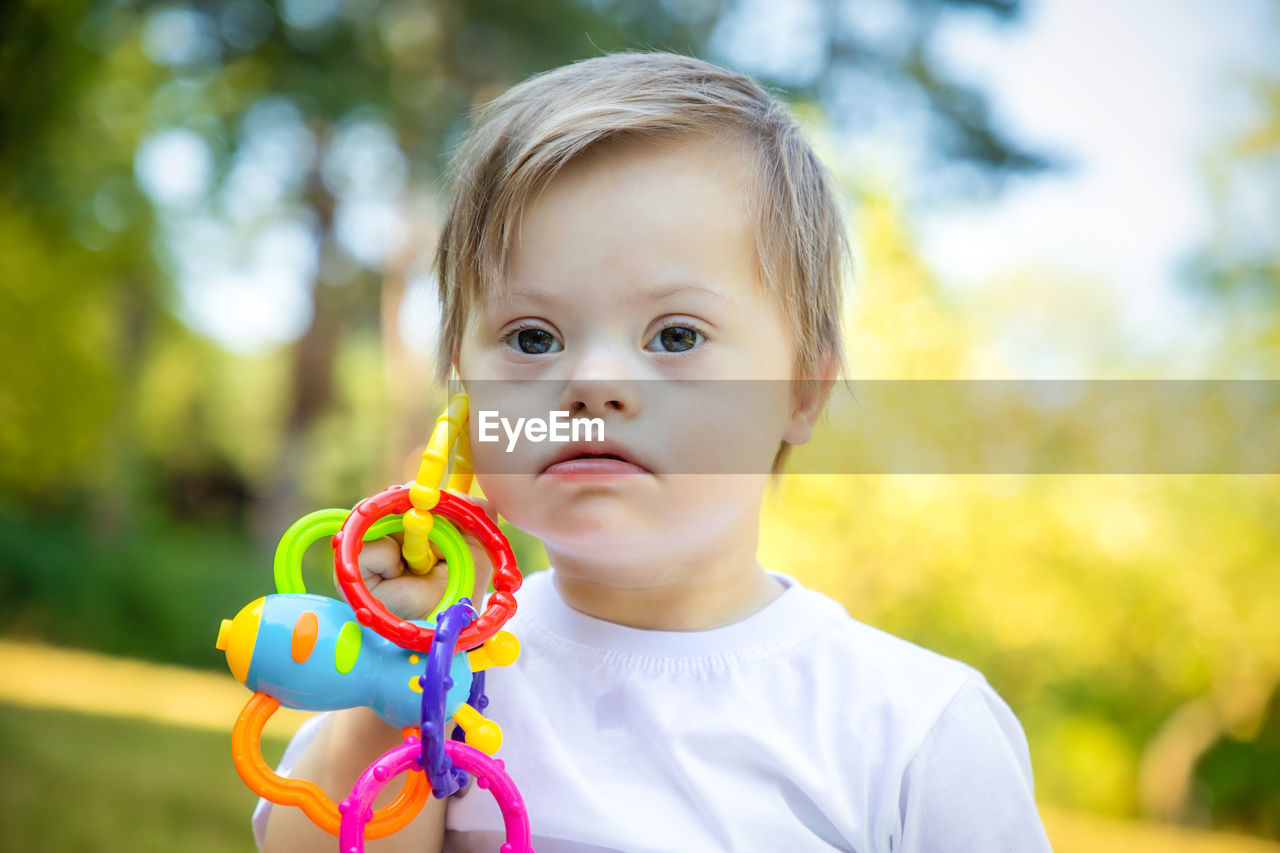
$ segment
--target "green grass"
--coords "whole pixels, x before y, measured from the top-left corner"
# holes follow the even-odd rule
[[[242,784],[231,763],[229,735],[172,727],[139,721],[21,708],[0,703],[0,824],[3,828],[3,849],[47,852],[128,851],[135,853],[250,853],[255,850],[249,819],[256,797]],[[265,743],[267,761],[277,760],[283,749],[283,742]]]

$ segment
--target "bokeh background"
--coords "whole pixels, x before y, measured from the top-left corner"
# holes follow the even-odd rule
[[[430,384],[436,313],[429,260],[442,209],[442,172],[472,108],[532,72],[615,49],[666,49],[695,54],[755,74],[791,103],[847,192],[860,262],[846,317],[852,377],[866,379],[1280,379],[1280,3],[1268,0],[1107,3],[1103,0],[307,0],[145,3],[122,0],[18,0],[0,5],[0,813],[7,847],[35,850],[250,850],[248,794],[232,771],[226,734],[242,696],[212,644],[219,620],[270,589],[270,552],[287,524],[317,506],[343,506],[406,476],[443,394]],[[839,598],[856,617],[979,667],[1019,714],[1031,743],[1038,795],[1057,850],[1280,851],[1280,596],[1280,476],[795,476],[783,482],[766,516],[762,559]],[[537,543],[514,533],[527,571],[542,565]],[[325,580],[324,555],[312,555],[315,584]]]

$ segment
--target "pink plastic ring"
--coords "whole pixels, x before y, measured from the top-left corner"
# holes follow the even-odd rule
[[[474,775],[478,786],[490,790],[499,806],[504,822],[506,841],[499,849],[499,853],[534,853],[531,842],[527,811],[518,788],[506,772],[502,761],[488,756],[473,747],[460,742],[448,741],[445,746],[450,760],[453,764]],[[339,832],[339,850],[343,853],[364,853],[364,827],[371,814],[371,804],[388,780],[406,771],[420,769],[417,762],[420,748],[416,738],[410,737],[401,745],[390,750],[369,766],[353,786],[350,796],[338,806],[342,816]]]
[[[404,513],[412,506],[408,486],[396,485],[359,502],[333,538],[337,583],[359,622],[403,648],[423,652],[429,650],[435,631],[395,616],[369,591],[362,578],[358,560],[365,533],[373,523],[386,516]],[[490,595],[483,613],[461,632],[454,651],[464,651],[478,647],[497,633],[516,610],[514,592],[519,589],[522,579],[511,547],[495,523],[477,506],[445,491],[441,491],[439,501],[432,511],[449,519],[464,533],[471,533],[478,539],[492,563],[494,592]]]

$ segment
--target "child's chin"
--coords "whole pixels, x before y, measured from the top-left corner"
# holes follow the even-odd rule
[[[663,551],[661,534],[650,525],[637,523],[637,519],[622,513],[595,512],[589,514],[577,513],[571,518],[561,516],[550,520],[541,533],[535,533],[546,545],[549,550],[573,555],[577,559],[611,563],[626,562],[637,558],[646,562]]]

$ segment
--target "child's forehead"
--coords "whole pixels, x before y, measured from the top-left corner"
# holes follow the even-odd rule
[[[624,179],[629,175],[657,170],[678,173],[693,171],[705,176],[718,187],[737,194],[754,186],[756,162],[755,153],[746,136],[739,130],[707,131],[649,136],[627,135],[599,142],[566,163],[537,190],[536,197],[575,181],[581,183],[591,178],[607,187],[611,179]]]
[[[604,152],[590,160],[566,166],[525,202],[514,221],[506,268],[552,263],[561,268],[576,263],[617,262],[644,269],[644,277],[670,280],[698,278],[709,251],[719,248],[755,252],[755,219],[745,170],[705,142],[641,146],[633,144],[615,155]]]

